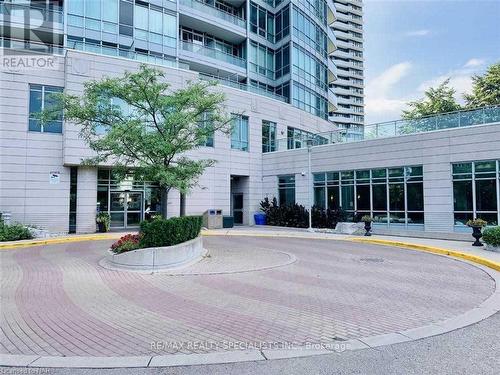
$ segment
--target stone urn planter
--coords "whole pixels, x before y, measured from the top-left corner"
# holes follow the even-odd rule
[[[101,266],[111,269],[119,269],[137,271],[163,271],[181,268],[196,263],[206,255],[206,251],[203,247],[202,237],[200,236],[195,239],[172,246],[144,248],[116,254],[112,250],[108,250],[105,258],[100,262]]]
[[[364,215],[361,219],[362,222],[364,222],[364,226],[365,232],[364,236],[371,236],[372,224],[373,218],[369,215]]]
[[[473,230],[472,235],[475,240],[475,242],[471,245],[474,246],[483,246],[483,245],[480,240],[482,236],[482,227],[478,226],[471,226],[472,230]]]

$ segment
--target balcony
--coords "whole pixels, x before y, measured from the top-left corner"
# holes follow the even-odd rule
[[[37,43],[46,43],[54,45],[62,45],[64,29],[63,24],[64,16],[62,10],[52,9],[19,3],[2,3],[0,5],[0,25],[2,25],[2,37],[11,39],[26,40],[26,33],[29,29],[29,37],[32,42]]]
[[[246,60],[237,56],[215,49],[207,47],[202,45],[189,42],[181,41],[179,44],[179,57],[187,61],[191,70],[197,71],[203,73],[220,76],[225,75],[237,75],[246,76]]]
[[[328,110],[329,112],[337,110],[338,105],[337,98],[336,94],[334,93],[333,89],[329,88],[328,91]]]
[[[288,99],[285,97],[263,89],[258,87],[256,87],[228,79],[210,75],[201,73],[199,75],[200,79],[211,81],[216,81],[221,85],[253,93],[264,96],[281,101],[281,102],[288,103]]]
[[[214,36],[236,44],[242,42],[246,37],[246,20],[231,13],[219,9],[212,5],[196,0],[179,0],[179,22],[181,26],[185,26],[195,30],[208,33]]]

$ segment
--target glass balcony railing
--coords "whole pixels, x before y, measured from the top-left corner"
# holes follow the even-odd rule
[[[458,111],[420,118],[413,120],[400,120],[367,125],[364,128],[364,139],[369,139],[398,136],[438,130],[478,125],[500,122],[500,105],[475,109]]]
[[[214,6],[203,2],[198,0],[180,0],[180,4],[195,9],[224,20],[232,23],[242,28],[246,28],[246,21],[243,19],[235,15],[217,8]]]
[[[481,125],[500,123],[500,105],[472,109],[440,114],[413,120],[401,120],[372,124],[364,126],[362,134],[359,130],[341,129],[315,134],[312,138],[303,140],[298,148],[307,147],[308,142],[313,146],[335,143],[348,143],[366,140],[376,139],[408,135],[440,130],[458,128]],[[289,139],[278,139],[276,151],[288,150]]]
[[[44,7],[39,7],[39,6],[20,3],[6,3],[2,2],[0,5],[0,13],[3,17],[3,22],[6,22],[10,20],[21,20],[24,24],[26,17],[36,20],[37,24],[41,20],[62,25],[64,16],[62,10],[54,9],[48,9]]]
[[[288,101],[286,97],[279,95],[261,88],[249,85],[232,80],[201,73],[199,73],[200,79],[207,80],[212,80],[216,81],[222,85],[234,88],[245,91],[251,92],[287,103]]]
[[[68,40],[67,48],[72,49],[100,54],[109,56],[120,57],[163,66],[185,68],[185,66],[178,65],[174,58],[169,58],[141,53],[133,51],[111,47],[77,41]]]
[[[182,50],[192,52],[227,63],[238,66],[242,68],[246,68],[246,60],[234,55],[232,55],[216,49],[209,48],[205,46],[193,43],[181,41],[180,43],[180,47]]]

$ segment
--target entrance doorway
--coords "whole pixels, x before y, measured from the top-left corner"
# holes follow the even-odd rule
[[[110,226],[113,228],[131,228],[138,227],[143,217],[143,196],[142,192],[110,192],[110,220],[111,218]]]
[[[243,193],[234,193],[232,196],[232,215],[234,219],[234,224],[239,224],[239,225],[243,224],[243,214],[244,204]]]

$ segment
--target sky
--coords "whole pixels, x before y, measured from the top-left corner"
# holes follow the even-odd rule
[[[451,86],[456,89],[456,99],[463,104],[462,93],[471,91],[471,75],[484,73],[488,65],[500,61],[500,0],[364,0],[365,116],[365,124],[399,119],[407,101],[421,99],[426,89],[437,85],[449,77]]]

